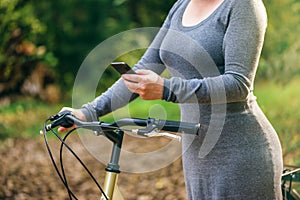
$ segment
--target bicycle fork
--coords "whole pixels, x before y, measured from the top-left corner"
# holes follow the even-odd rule
[[[108,164],[106,168],[106,173],[104,183],[104,191],[106,195],[106,199],[104,195],[102,195],[100,200],[106,200],[107,198],[110,200],[122,200],[124,199],[118,187],[117,183],[118,175],[120,174],[119,165],[119,161],[121,150],[124,132],[120,130],[119,130],[114,134],[110,134],[110,135],[109,139],[113,142],[113,146],[112,151],[110,162]]]
[[[113,172],[106,172],[106,174],[104,184],[104,191],[107,196],[109,200],[122,200],[124,199],[121,193],[117,184],[118,175],[120,174]],[[101,200],[106,200],[106,199],[102,194]]]

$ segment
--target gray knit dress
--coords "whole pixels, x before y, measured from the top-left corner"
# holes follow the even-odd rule
[[[135,69],[149,69],[159,74],[168,69],[172,77],[164,80],[163,100],[179,104],[181,111],[181,120],[188,122],[201,122],[201,127],[197,135],[183,134],[182,151],[183,165],[188,199],[201,200],[241,199],[258,200],[264,200],[281,199],[280,181],[282,170],[282,155],[280,143],[275,131],[258,106],[253,91],[253,84],[263,43],[267,20],[265,8],[261,0],[226,0],[207,18],[194,26],[186,27],[182,25],[182,16],[190,0],[178,0],[171,9],[160,31],[140,61],[135,65]],[[125,105],[137,97],[136,93],[132,95],[120,79],[109,89],[90,103],[83,105],[82,109],[88,120],[93,120]]]

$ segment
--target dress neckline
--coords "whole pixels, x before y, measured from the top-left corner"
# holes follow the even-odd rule
[[[183,25],[183,16],[187,8],[187,7],[191,1],[192,0],[187,0],[187,2],[183,7],[182,12],[181,10],[180,16],[179,23],[182,28],[187,29],[192,29],[202,25],[203,24],[215,15],[222,6],[226,0],[224,0],[215,8],[211,14],[210,14],[205,18],[201,20],[197,23],[194,25],[189,26],[187,25]]]

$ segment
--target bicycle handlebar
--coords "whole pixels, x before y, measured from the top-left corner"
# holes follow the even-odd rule
[[[96,135],[103,135],[113,143],[111,158],[106,170],[110,172],[119,173],[119,163],[118,165],[123,140],[124,132],[131,132],[144,137],[153,137],[162,136],[177,140],[181,140],[181,136],[169,133],[170,132],[184,132],[190,134],[197,134],[201,124],[166,120],[157,120],[153,118],[144,119],[134,118],[123,118],[112,123],[98,122],[100,121],[86,122],[77,118],[69,111],[63,111],[50,117],[44,122],[44,128],[41,132],[44,136],[47,149],[56,171],[68,192],[70,199],[77,199],[69,187],[62,162],[62,148],[65,147],[70,151],[81,164],[94,181],[105,198],[108,199],[105,193],[92,174],[81,160],[71,148],[65,143],[66,139],[71,132],[77,128],[81,128],[93,130]],[[60,160],[61,172],[58,168],[48,144],[46,131],[52,131],[61,142],[60,155]],[[62,126],[67,128],[75,126],[75,128],[66,133],[63,140],[54,129],[55,127]],[[159,132],[161,131],[168,131],[166,132]],[[128,126],[133,126],[133,128]]]
[[[133,126],[146,127],[144,128],[125,130],[130,131],[139,135],[147,137],[160,136],[165,136],[170,137],[170,134],[162,134],[157,131],[178,132],[182,132],[190,134],[197,134],[200,127],[200,123],[178,122],[180,121],[163,120],[151,118],[146,119],[134,118],[124,118],[116,121],[112,123],[98,122],[99,121],[88,122],[82,121],[74,116],[70,111],[63,111],[51,117],[48,119],[52,122],[44,127],[44,132],[48,131],[58,126],[62,126],[67,128],[75,125],[79,128],[90,129],[88,130],[93,130],[96,135],[105,135],[105,133],[111,131],[122,130],[123,127],[128,126]]]

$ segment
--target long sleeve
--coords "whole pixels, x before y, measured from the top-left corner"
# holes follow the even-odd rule
[[[88,121],[94,121],[98,119],[98,117],[102,116],[111,112],[126,105],[130,102],[138,97],[138,95],[129,91],[122,80],[120,79],[114,83],[108,90],[96,98],[91,102],[83,105],[81,109],[84,113]],[[134,70],[139,69],[150,69],[155,72],[159,74],[163,72],[165,68],[161,63],[157,54],[157,49],[148,49],[144,57],[134,66]]]
[[[105,92],[91,102],[83,105],[81,109],[85,115],[88,121],[94,121],[98,119],[98,117],[102,116],[111,112],[126,105],[130,102],[138,97],[138,95],[130,92],[125,85],[121,79],[120,79],[115,83]],[[172,14],[182,0],[180,0],[174,4],[162,26],[149,47],[138,63],[134,66],[134,70],[139,69],[148,69],[154,71],[155,73],[160,74],[165,70],[165,67],[160,59],[159,50],[160,45],[169,27],[170,23],[169,19]]]
[[[253,89],[253,83],[263,43],[265,31],[267,23],[267,18],[265,8],[261,0],[237,0],[235,1],[231,1],[230,10],[227,11],[226,19],[223,18],[226,26],[223,40],[222,49],[224,57],[224,63],[225,69],[223,74],[211,77],[196,78],[188,80],[178,77],[174,77],[165,80],[165,89],[162,97],[167,101],[178,102],[182,103],[187,102],[194,101],[192,97],[196,95],[198,103],[219,103],[238,102],[247,100],[249,94]],[[221,97],[225,95],[225,99]],[[210,97],[216,97],[213,99]]]

